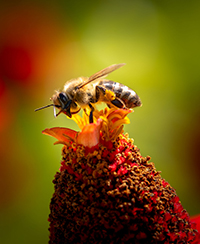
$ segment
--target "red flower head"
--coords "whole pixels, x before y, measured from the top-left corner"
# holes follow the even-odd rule
[[[141,156],[139,149],[133,144],[133,140],[129,138],[127,134],[123,134],[123,124],[130,122],[126,116],[131,110],[115,109],[106,109],[94,112],[94,123],[87,125],[88,117],[85,113],[82,119],[78,114],[72,117],[79,125],[81,132],[77,132],[66,128],[53,128],[44,130],[43,133],[57,138],[59,143],[63,143],[61,166],[59,172],[57,172],[53,181],[54,185],[55,191],[51,200],[49,220],[50,224],[50,243],[145,243],[200,243],[200,239],[194,223],[191,222],[188,213],[183,208],[177,195],[174,189],[161,177],[160,172],[156,171],[154,164],[150,160],[149,156],[145,157]]]

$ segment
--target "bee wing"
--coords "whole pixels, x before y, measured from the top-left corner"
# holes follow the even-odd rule
[[[89,77],[88,82],[90,82],[102,77],[104,77],[110,73],[121,67],[125,65],[125,63],[120,63],[122,64],[114,64],[106,68],[105,68],[102,70],[96,73]]]
[[[125,63],[120,63],[122,64],[114,64],[108,67],[103,69],[104,70],[101,70],[94,74],[89,77],[87,81],[79,86],[78,89],[79,89],[91,82],[99,78],[105,77],[106,76],[110,73],[121,67],[125,65]]]

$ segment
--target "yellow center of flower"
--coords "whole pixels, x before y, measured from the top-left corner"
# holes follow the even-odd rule
[[[106,108],[99,111],[95,110],[93,114],[94,118],[94,124],[96,124],[98,119],[102,120],[101,132],[102,130],[103,135],[102,135],[106,141],[111,140],[115,140],[118,136],[119,134],[123,133],[123,125],[125,124],[129,124],[130,122],[129,118],[126,115],[133,111],[131,109],[127,110],[128,109],[118,109],[112,108],[110,109],[106,107]],[[72,116],[72,120],[74,120],[82,131],[86,125],[88,125],[89,118],[88,114],[83,112],[82,118],[79,114],[75,114]]]
[[[91,148],[97,145],[101,140],[106,141],[115,141],[120,134],[123,133],[123,125],[131,122],[126,116],[133,110],[129,109],[119,109],[111,108],[113,109],[106,108],[103,110],[95,110],[93,114],[94,123],[88,123],[89,119],[88,113],[83,112],[83,117],[77,114],[73,114],[72,118],[77,124],[81,130],[80,132],[77,132],[68,128],[60,127],[56,127],[43,130],[43,134],[49,135],[54,137],[59,140],[54,144],[60,144],[69,145],[74,142],[76,145],[80,145]]]

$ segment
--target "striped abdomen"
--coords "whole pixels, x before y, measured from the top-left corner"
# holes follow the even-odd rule
[[[99,85],[104,87],[108,90],[113,91],[117,98],[119,98],[124,104],[126,108],[132,108],[136,107],[141,106],[141,101],[138,95],[132,90],[128,87],[122,84],[109,80],[103,80],[101,81],[100,81]]]

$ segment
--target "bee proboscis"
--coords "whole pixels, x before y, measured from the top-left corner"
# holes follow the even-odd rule
[[[65,114],[71,118],[73,114],[75,114],[79,112],[81,108],[85,111],[89,108],[90,112],[89,117],[89,122],[92,123],[93,121],[93,112],[95,108],[95,104],[103,102],[107,104],[109,108],[110,107],[120,108],[127,109],[131,109],[135,107],[141,106],[141,101],[138,95],[132,90],[128,87],[120,83],[115,82],[110,80],[104,79],[108,74],[125,65],[124,63],[119,64],[114,64],[94,74],[89,77],[81,77],[74,79],[70,80],[66,82],[62,91],[56,91],[50,100],[52,100],[53,103],[37,109],[34,111],[36,111],[52,106],[54,107],[54,116],[57,117],[61,113]],[[56,108],[60,111],[56,114]]]

